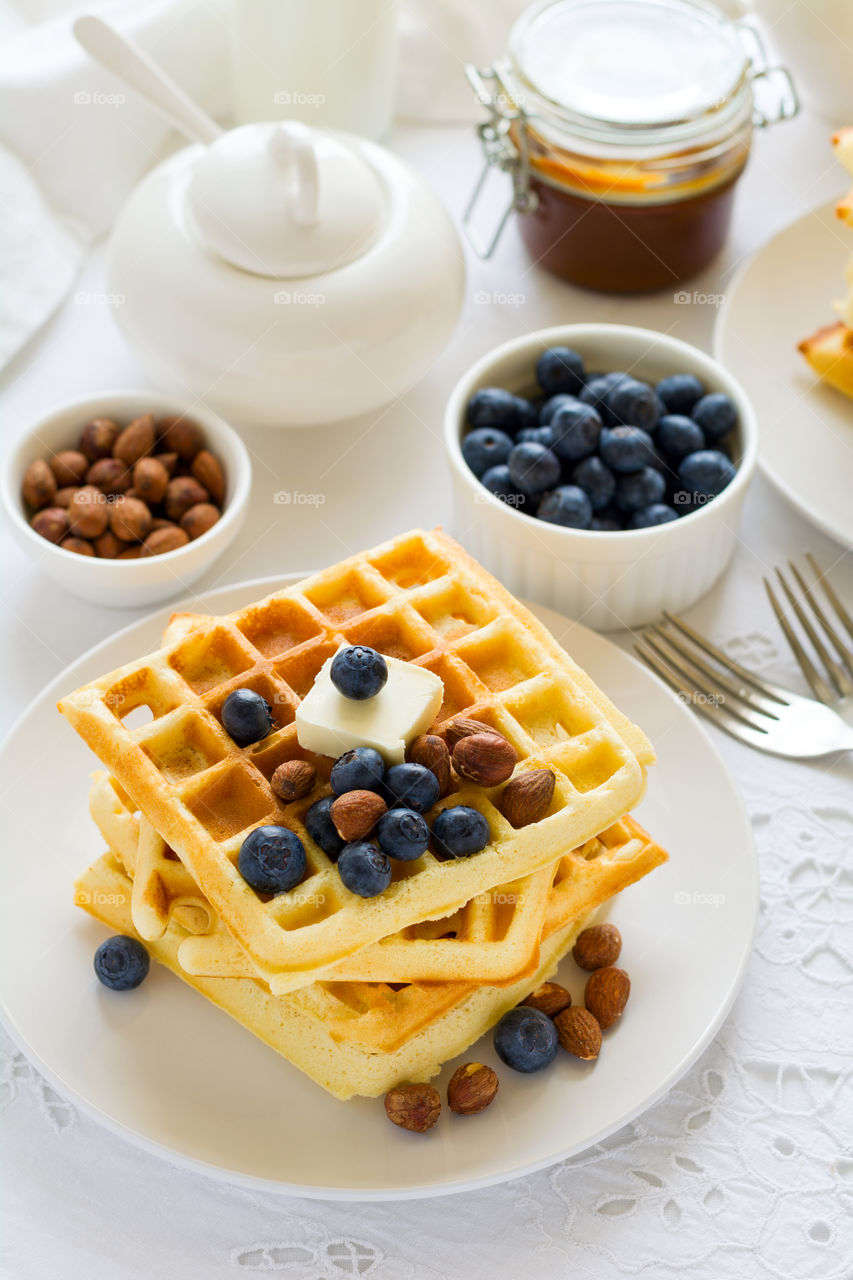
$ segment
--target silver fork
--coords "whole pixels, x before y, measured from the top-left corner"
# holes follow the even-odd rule
[[[776,575],[795,615],[827,671],[828,680],[817,669],[795,633],[768,579],[764,581],[774,612],[816,697],[810,699],[762,678],[737,663],[676,615],[664,613],[668,625],[648,628],[635,646],[637,654],[682,698],[726,732],[753,747],[782,757],[807,759],[853,748],[853,685],[853,651],[845,643],[821,602],[793,564],[788,565],[801,593],[798,599],[780,569]],[[843,627],[853,640],[853,621],[810,554],[807,562]],[[829,651],[827,640],[838,658]]]

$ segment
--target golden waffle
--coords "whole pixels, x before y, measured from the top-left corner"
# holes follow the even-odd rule
[[[640,799],[653,753],[644,736],[622,715],[527,611],[444,534],[414,532],[335,566],[227,617],[203,621],[174,644],[96,680],[62,700],[59,707],[185,864],[217,914],[276,992],[276,976],[316,970],[418,921],[449,914],[483,892],[541,869],[613,822]],[[294,712],[324,661],[343,643],[361,643],[436,671],[445,683],[440,722],[463,712],[491,724],[511,741],[520,755],[518,770],[550,767],[557,779],[551,810],[542,821],[515,831],[495,806],[496,794],[465,782],[439,805],[465,803],[481,809],[490,825],[492,843],[477,856],[443,862],[429,852],[413,863],[395,862],[393,884],[377,898],[361,899],[345,889],[333,865],[310,840],[304,828],[305,813],[326,787],[332,761],[318,756],[319,781],[312,796],[285,807],[273,796],[267,780],[283,760],[306,756],[295,739]],[[243,880],[234,864],[247,831],[265,823],[283,823],[301,835],[309,859],[305,880],[293,890],[264,902]],[[218,716],[226,696],[237,687],[252,687],[271,704],[276,728],[262,743],[240,750],[223,729]],[[133,729],[124,718],[143,705],[152,713],[149,722]]]
[[[516,883],[483,894],[452,915],[439,921],[427,921],[366,947],[330,967],[310,975],[312,980],[373,982],[434,981],[487,981],[494,985],[518,979],[538,966],[540,941],[635,882],[667,858],[630,815],[555,864]],[[131,908],[135,930],[147,939],[160,937],[168,924],[168,882],[148,897],[165,906],[157,928],[144,933],[137,915],[139,860],[134,851],[136,845],[150,852],[159,842],[161,855],[156,864],[162,868],[165,845],[142,816],[132,813],[132,804],[114,779],[98,774],[90,798],[90,811],[102,835],[135,880]],[[249,956],[222,926],[196,888],[195,906],[211,924],[202,930],[178,916],[190,933],[205,935],[183,939],[178,950],[180,964],[191,975],[233,977],[260,977]],[[292,990],[307,985],[306,975],[294,975]],[[186,882],[180,880],[181,902],[189,900]],[[176,864],[165,861],[167,872]]]
[[[836,323],[822,327],[798,344],[798,349],[821,380],[853,398],[853,256],[845,268],[846,298],[834,305],[841,318]],[[853,126],[838,130],[832,140],[836,156],[846,169],[853,175]],[[853,228],[853,189],[835,205],[837,217]]]

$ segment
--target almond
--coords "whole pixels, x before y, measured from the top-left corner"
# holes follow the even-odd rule
[[[79,442],[79,448],[92,463],[99,459],[109,457],[119,434],[119,427],[111,420],[100,417],[89,422],[82,431]]]
[[[149,504],[155,504],[161,502],[165,496],[171,475],[158,459],[151,457],[144,457],[135,464],[133,470],[133,487],[137,496]]]
[[[111,457],[98,459],[88,470],[85,478],[87,484],[97,487],[105,495],[115,495],[126,492],[130,488],[132,481],[132,474],[125,464],[117,459]]]
[[[193,476],[209,493],[214,503],[221,507],[224,503],[225,493],[225,477],[221,466],[217,458],[208,449],[201,449],[192,461],[191,472]]]
[[[71,486],[64,486],[57,490],[53,500],[53,505],[62,508],[67,509],[76,491],[79,486],[73,485]]]
[[[518,758],[516,750],[506,738],[493,732],[470,734],[460,739],[453,748],[452,759],[454,767],[461,776],[485,787],[494,787],[507,780],[512,773]]]
[[[192,507],[200,503],[206,503],[209,496],[207,491],[193,477],[179,476],[169,481],[165,499],[165,509],[166,515],[170,520],[177,521]]]
[[[586,984],[584,1000],[587,1008],[597,1020],[602,1030],[607,1030],[621,1015],[627,1003],[630,992],[630,978],[624,970],[611,966],[597,969],[592,973]]]
[[[451,752],[462,738],[475,734],[486,733],[494,733],[493,727],[479,720],[462,717],[455,717],[444,730],[445,739]]]
[[[204,437],[200,427],[192,420],[182,417],[169,416],[161,419],[158,424],[162,444],[166,452],[176,452],[183,462],[191,462],[204,446]]]
[[[438,1120],[441,1110],[441,1100],[437,1090],[428,1083],[402,1084],[391,1089],[386,1095],[384,1101],[386,1113],[393,1123],[413,1132],[423,1133],[430,1129]]]
[[[375,792],[364,790],[354,790],[343,794],[334,801],[329,812],[340,838],[347,842],[358,840],[367,836],[387,809],[385,801]]]
[[[139,554],[145,557],[173,551],[188,545],[189,541],[188,535],[176,525],[170,524],[150,532],[139,549]],[[130,558],[128,552],[121,552],[119,558]]]
[[[53,471],[43,459],[36,459],[27,468],[23,477],[21,493],[26,504],[35,511],[49,506],[53,501],[58,487]]]
[[[606,923],[583,930],[579,935],[573,947],[572,956],[580,968],[590,971],[614,965],[621,954],[622,941],[620,932],[614,925]]]
[[[142,500],[123,495],[116,498],[111,505],[109,516],[109,527],[115,537],[131,543],[144,541],[150,531],[152,519],[149,508]]]
[[[572,1000],[570,993],[558,983],[546,982],[522,1001],[521,1005],[531,1007],[544,1013],[552,1019],[571,1006]]]
[[[87,485],[77,490],[67,508],[71,534],[91,540],[98,537],[106,530],[110,513],[109,505],[104,494],[93,486]]]
[[[153,415],[147,414],[132,421],[119,435],[113,447],[113,457],[125,463],[126,467],[131,467],[141,458],[151,453],[155,443],[156,436]]]
[[[513,827],[518,829],[539,821],[545,817],[551,802],[555,787],[555,775],[550,769],[537,769],[522,773],[507,784],[501,798],[501,810]]]
[[[83,485],[90,462],[84,453],[74,450],[64,450],[51,457],[49,464],[59,487],[66,487],[72,485]]]
[[[125,541],[119,539],[108,529],[101,536],[94,540],[94,548],[98,557],[114,559],[118,557],[121,552],[127,549],[128,545]]]
[[[561,1046],[570,1053],[584,1061],[596,1060],[600,1052],[602,1041],[602,1030],[595,1016],[583,1007],[572,1007],[564,1010],[554,1020]]]
[[[450,753],[444,740],[433,734],[424,734],[414,739],[410,745],[406,757],[409,762],[419,764],[431,770],[439,783],[439,798],[444,797],[449,792],[451,779],[450,764]]]
[[[219,508],[211,503],[201,502],[189,508],[180,518],[180,525],[192,540],[201,536],[216,524],[220,517]]]
[[[278,766],[271,778],[271,787],[274,793],[286,803],[300,799],[310,793],[316,782],[317,770],[311,762],[299,759],[292,759]]]
[[[163,466],[168,473],[170,478],[174,475],[178,462],[178,455],[174,452],[160,453],[154,455],[155,460]]]
[[[493,1069],[483,1064],[473,1062],[461,1065],[455,1072],[448,1083],[447,1098],[449,1107],[455,1114],[466,1115],[480,1113],[494,1100],[499,1087],[499,1079]]]
[[[56,507],[47,507],[37,512],[31,522],[31,526],[36,533],[54,543],[59,543],[67,536],[69,524],[67,510]]]

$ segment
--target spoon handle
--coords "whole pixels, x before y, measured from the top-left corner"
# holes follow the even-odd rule
[[[182,133],[192,140],[208,144],[220,136],[222,130],[151,58],[131,40],[121,35],[105,21],[91,14],[77,18],[73,26],[74,35],[78,42],[93,59],[114,73],[143,97]]]

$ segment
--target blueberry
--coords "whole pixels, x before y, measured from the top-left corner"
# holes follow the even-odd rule
[[[137,988],[148,974],[150,963],[148,952],[138,940],[128,935],[116,935],[101,943],[94,955],[94,970],[99,981],[105,986],[113,990],[122,991]]]
[[[624,381],[632,381],[629,374],[621,372],[613,372],[590,377],[586,385],[579,395],[581,401],[597,409],[605,425],[614,425],[607,404],[608,397],[611,390]]]
[[[343,696],[353,700],[363,701],[376,696],[386,683],[388,678],[387,664],[384,657],[372,648],[363,645],[347,646],[338,651],[333,658],[330,669],[330,678],[333,684]]]
[[[589,529],[592,517],[592,506],[586,493],[576,485],[563,485],[545,494],[540,501],[537,513],[538,519],[561,526],[578,529]]]
[[[425,852],[429,845],[430,833],[426,822],[420,813],[410,808],[394,808],[383,814],[378,823],[377,836],[380,847],[387,856],[406,861],[415,860]]]
[[[596,455],[580,461],[571,473],[571,481],[586,493],[593,511],[598,512],[608,505],[613,499],[616,489],[616,479],[609,467]]]
[[[616,506],[626,512],[636,511],[661,501],[666,492],[666,480],[659,471],[650,466],[646,466],[636,472],[621,476],[617,484],[616,497]]]
[[[489,427],[498,428],[512,435],[523,427],[537,424],[537,414],[529,402],[501,388],[489,387],[482,389],[474,394],[468,404],[466,414],[469,425],[475,429]]]
[[[461,450],[468,467],[479,477],[491,467],[505,463],[513,446],[513,441],[504,431],[494,428],[479,428],[467,434],[461,443]]]
[[[583,360],[577,352],[566,347],[558,346],[545,350],[537,360],[536,369],[537,380],[547,396],[563,393],[574,394],[582,390],[585,380]]]
[[[625,379],[613,386],[607,394],[607,408],[613,420],[618,424],[639,427],[650,432],[654,429],[663,411],[663,407],[652,387],[646,383],[633,379]]]
[[[594,516],[591,522],[590,529],[597,531],[621,531],[623,526],[615,517],[603,515],[601,516]]]
[[[440,853],[451,858],[468,856],[480,852],[490,842],[491,834],[486,818],[476,809],[462,804],[443,810],[436,818],[432,827],[432,837]]]
[[[557,410],[552,420],[551,426],[554,436],[553,450],[561,460],[569,462],[577,461],[594,453],[598,447],[602,428],[602,421],[599,414],[593,407],[579,403],[575,406],[566,406]]]
[[[702,430],[691,418],[677,414],[668,414],[661,418],[656,435],[658,444],[668,458],[677,463],[687,454],[705,448],[705,440]]]
[[[384,758],[375,749],[367,747],[358,747],[343,753],[336,761],[331,770],[330,783],[336,796],[354,790],[380,791],[385,770]]]
[[[576,405],[580,402],[577,396],[560,393],[548,398],[541,407],[539,411],[539,421],[541,425],[549,425],[556,411],[565,406]]]
[[[603,461],[614,471],[622,473],[635,471],[648,464],[654,456],[654,446],[651,436],[644,430],[636,426],[619,426],[611,428],[606,428],[601,432],[600,455]]]
[[[224,727],[230,736],[238,746],[245,747],[259,741],[267,736],[273,727],[272,711],[269,703],[252,689],[242,688],[234,691],[227,696],[223,705],[221,714]]]
[[[265,825],[254,829],[241,844],[237,864],[241,877],[257,892],[274,895],[291,890],[304,878],[307,863],[304,847],[296,833],[283,826]]]
[[[532,1073],[543,1069],[552,1063],[558,1052],[559,1039],[555,1023],[542,1011],[529,1007],[520,1006],[508,1011],[496,1026],[494,1037],[494,1047],[498,1057],[509,1067],[522,1073]]]
[[[308,811],[305,818],[305,826],[310,837],[332,861],[336,861],[345,843],[338,834],[330,814],[330,810],[335,798],[334,796],[326,796],[313,804]]]
[[[673,507],[661,502],[656,502],[634,512],[630,518],[629,525],[630,529],[638,529],[652,527],[670,522],[678,519],[678,514]]]
[[[540,444],[530,443],[522,443],[513,448],[507,463],[512,480],[521,491],[529,496],[537,496],[558,483],[561,470],[559,460],[554,453]]]
[[[389,859],[375,843],[364,840],[347,843],[340,855],[337,865],[341,880],[349,891],[363,898],[375,897],[386,889],[391,881],[392,871]]]
[[[689,454],[683,459],[678,472],[681,483],[696,505],[722,492],[735,476],[735,468],[731,461],[718,450],[705,449]]]
[[[737,410],[731,399],[722,393],[714,393],[702,397],[695,405],[691,415],[704,433],[707,441],[717,441],[730,432],[737,423]]]
[[[410,808],[422,814],[438,801],[440,788],[435,774],[425,766],[413,763],[403,763],[392,766],[386,773],[384,780],[384,789],[391,808]]]
[[[533,442],[542,445],[546,448],[551,448],[554,441],[554,433],[551,426],[546,424],[535,427],[525,428],[519,431],[515,439],[516,444]]]
[[[527,501],[526,497],[514,484],[507,466],[501,465],[489,469],[480,479],[481,483],[487,490],[506,503],[522,510]]]
[[[705,393],[704,387],[698,378],[691,374],[675,374],[663,379],[657,384],[656,391],[668,414],[681,415],[689,415],[697,402]]]

